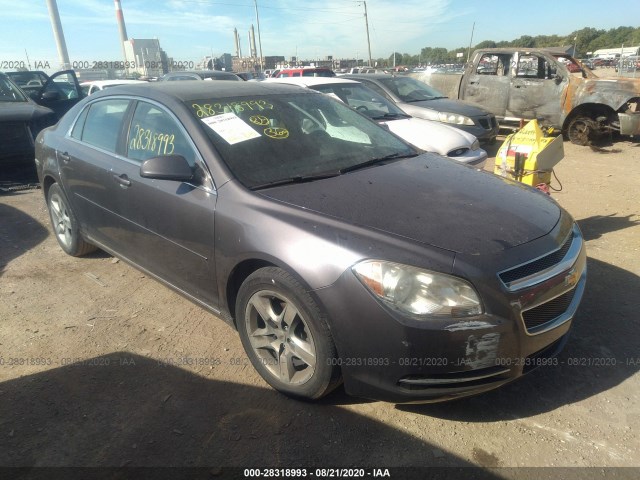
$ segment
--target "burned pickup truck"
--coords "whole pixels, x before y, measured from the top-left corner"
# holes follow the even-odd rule
[[[617,132],[624,135],[640,135],[640,79],[620,78],[600,78],[570,56],[541,49],[496,48],[477,50],[462,75],[437,73],[425,74],[415,74],[417,78],[442,91],[450,97],[475,102],[496,115],[502,126],[520,123],[522,119],[527,120],[537,119],[541,125],[561,130],[575,144],[586,145],[598,137]]]

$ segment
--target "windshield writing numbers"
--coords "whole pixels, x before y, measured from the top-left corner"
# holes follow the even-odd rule
[[[250,101],[232,102],[226,103],[200,104],[194,103],[192,106],[196,114],[199,118],[203,118],[228,113],[238,113],[246,111],[260,111],[269,109],[273,109],[273,105],[263,100],[248,100]]]
[[[130,150],[137,150],[150,151],[157,155],[170,155],[174,153],[174,145],[175,135],[166,133],[156,133],[149,129],[141,128],[138,124],[134,126],[135,132],[131,139],[129,146]]]

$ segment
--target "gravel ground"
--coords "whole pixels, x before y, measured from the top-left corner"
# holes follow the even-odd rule
[[[559,358],[559,366],[541,368],[516,382],[479,396],[445,404],[402,406],[347,397],[341,389],[318,403],[304,403],[287,398],[270,389],[250,366],[236,333],[225,323],[122,262],[100,252],[80,259],[66,256],[54,240],[40,190],[17,191],[0,196],[0,466],[205,466],[216,476],[226,467],[398,467],[402,466],[483,467],[494,478],[537,478],[543,471],[534,469],[513,470],[495,467],[600,467],[567,470],[560,476],[636,478],[640,475],[640,328],[640,219],[638,190],[640,186],[640,145],[637,141],[620,141],[599,151],[565,143],[565,159],[555,168],[563,189],[551,195],[577,218],[587,240],[589,277],[587,290],[568,344]]]

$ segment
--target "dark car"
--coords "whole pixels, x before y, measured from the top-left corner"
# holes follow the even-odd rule
[[[233,72],[243,80],[248,81],[262,81],[266,79],[267,77],[264,73],[260,72],[246,71],[242,72]]]
[[[17,86],[11,80],[6,74],[0,72],[0,168],[12,165],[33,165],[34,149],[34,138],[42,129],[55,123],[56,119],[53,111],[49,108],[38,105]]]
[[[34,138],[44,128],[54,124],[65,112],[79,101],[83,96],[75,75],[72,71],[63,71],[49,77],[43,72],[16,72],[0,73],[0,165],[5,166],[33,167],[34,151]]]
[[[123,259],[237,327],[251,364],[271,386],[292,396],[316,399],[328,393],[343,380],[349,394],[398,402],[446,400],[495,388],[541,365],[548,365],[565,343],[586,283],[586,257],[582,235],[570,215],[549,197],[529,187],[458,164],[434,154],[422,154],[374,122],[329,96],[294,86],[256,82],[229,83],[179,82],[115,87],[86,98],[55,126],[41,132],[35,145],[38,172],[58,243],[69,255],[82,255],[98,247]]]
[[[472,134],[478,138],[481,143],[490,143],[494,142],[499,130],[499,125],[494,115],[483,108],[472,103],[454,99],[450,99],[434,88],[425,83],[404,75],[390,75],[386,74],[368,75],[348,75],[370,88],[375,90],[395,103],[408,114],[414,117],[443,122]]]
[[[241,81],[242,79],[233,73],[224,71],[210,70],[195,70],[193,71],[176,71],[168,73],[162,76],[158,81],[173,81],[196,80],[222,80]]]

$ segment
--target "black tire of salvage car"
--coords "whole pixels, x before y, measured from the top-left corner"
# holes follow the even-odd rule
[[[236,302],[236,325],[245,351],[255,369],[269,385],[278,391],[292,397],[305,400],[313,400],[321,398],[329,393],[342,383],[340,370],[337,366],[337,351],[324,315],[317,304],[297,280],[287,272],[277,267],[265,267],[256,271],[247,278],[240,287]],[[304,383],[299,385],[292,385],[281,381],[268,371],[263,362],[255,352],[250,342],[246,319],[248,302],[254,294],[261,291],[272,291],[283,295],[293,302],[298,310],[304,317],[313,337],[316,351],[316,367],[312,377]]]
[[[56,182],[49,187],[47,195],[47,205],[50,218],[56,239],[61,248],[69,255],[79,257],[97,250],[97,247],[85,240],[82,236],[79,230],[79,225],[76,217],[72,210],[68,200],[64,192]],[[56,224],[52,210],[52,199],[56,196],[58,197],[69,218],[71,241],[69,245],[65,245],[59,238],[56,232]]]

